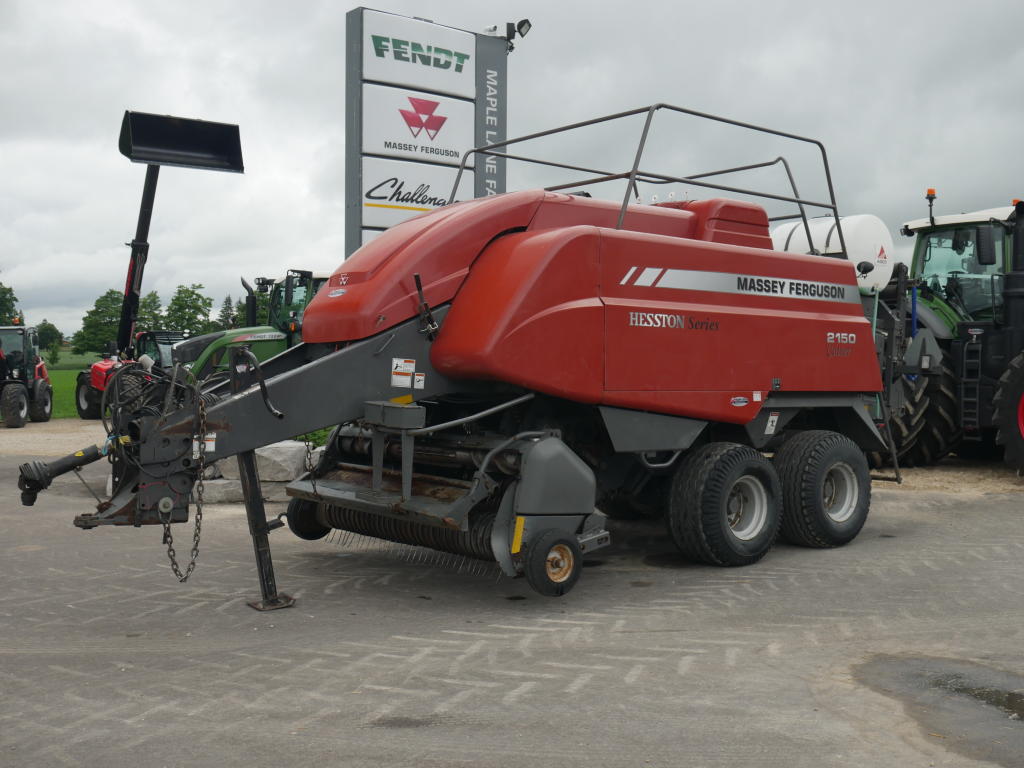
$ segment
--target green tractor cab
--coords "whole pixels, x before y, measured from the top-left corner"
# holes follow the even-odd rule
[[[261,277],[256,279],[257,292],[270,293],[267,325],[256,325],[254,295],[243,279],[243,285],[251,292],[247,302],[249,309],[249,327],[215,332],[194,337],[177,343],[173,350],[173,362],[188,368],[197,380],[203,380],[216,373],[227,371],[230,358],[227,350],[244,345],[248,346],[258,360],[266,360],[301,342],[301,328],[303,311],[316,293],[329,279],[330,273],[316,273],[306,270],[287,270],[285,277],[277,280]]]
[[[919,422],[905,425],[908,432],[916,432],[918,463],[929,463],[952,451],[965,456],[997,455],[1002,450],[1008,464],[1024,470],[1024,237],[1024,208],[1022,204],[943,216],[933,216],[934,190],[928,190],[929,216],[903,225],[902,234],[916,238],[910,276],[917,282],[914,298],[913,328],[927,327],[934,333],[944,353],[943,370],[925,385],[919,413],[904,416]]]
[[[52,390],[45,363],[39,353],[38,334],[34,327],[14,326],[0,326],[0,416],[8,428],[22,428],[28,420],[39,422],[50,420],[52,411]]]

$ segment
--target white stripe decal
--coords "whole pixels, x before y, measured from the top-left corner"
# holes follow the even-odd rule
[[[629,280],[632,276],[636,270],[636,266],[632,266],[621,281],[620,280],[620,285],[624,285],[628,283]]]
[[[684,290],[705,291],[736,294],[837,302],[859,303],[859,292],[856,287],[829,282],[822,282],[762,276],[692,270],[666,269],[655,287]],[[637,285],[641,285],[641,280],[653,268],[646,268]]]
[[[652,286],[664,270],[660,268],[645,268],[644,270],[634,284],[636,286],[647,287]]]

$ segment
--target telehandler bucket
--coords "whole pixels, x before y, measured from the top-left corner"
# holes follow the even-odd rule
[[[120,152],[134,162],[243,173],[243,167],[238,126],[199,120],[126,111],[123,119],[119,141]]]
[[[147,163],[147,169],[135,238],[130,245],[132,249],[116,345],[118,354],[131,356],[135,353],[132,348],[141,292],[141,283],[149,248],[148,236],[160,165],[243,173],[243,166],[238,125],[126,111],[123,118],[119,141],[119,151],[134,162]]]

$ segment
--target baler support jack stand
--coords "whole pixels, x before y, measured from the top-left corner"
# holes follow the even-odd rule
[[[237,457],[249,530],[252,539],[261,592],[261,599],[246,602],[251,607],[261,612],[294,606],[295,598],[277,591],[269,540],[270,531],[283,525],[279,519],[268,523],[261,488],[254,450],[240,452]],[[233,350],[232,373],[232,391],[237,393],[245,389],[252,383],[255,359],[245,346]]]

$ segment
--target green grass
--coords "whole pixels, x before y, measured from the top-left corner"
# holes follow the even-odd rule
[[[47,367],[49,371],[60,370],[73,370],[78,371],[83,370],[89,366],[94,362],[100,359],[100,354],[90,352],[82,354],[72,354],[67,350],[62,350],[59,363],[55,365],[51,364],[46,353],[42,353],[43,358],[47,361]]]
[[[81,367],[70,370],[60,369],[56,370],[48,369],[51,384],[53,388],[53,403],[52,418],[78,418],[75,402],[75,390],[77,374]]]

